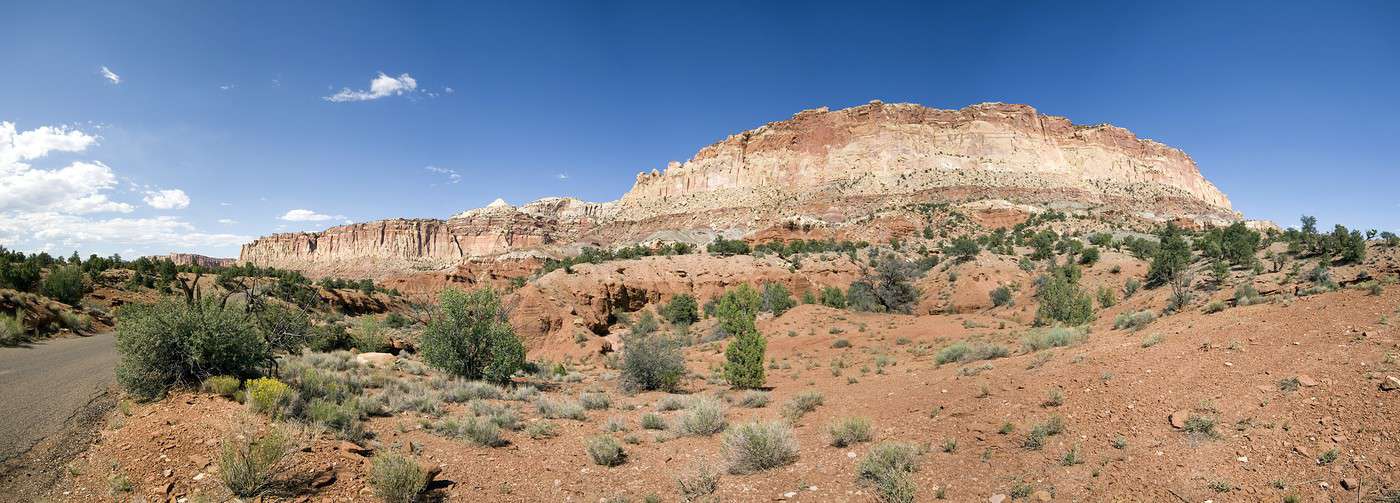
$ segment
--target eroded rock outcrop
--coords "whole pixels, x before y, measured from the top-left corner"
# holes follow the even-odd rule
[[[516,208],[502,201],[444,219],[395,219],[333,227],[322,232],[279,234],[261,238],[242,247],[240,261],[306,271],[309,275],[384,276],[422,271],[447,272],[467,260],[523,253],[559,256],[586,246],[608,246],[662,240],[702,243],[719,234],[737,238],[777,227],[837,235],[880,231],[869,225],[849,225],[876,212],[917,203],[970,203],[997,199],[996,206],[969,207],[992,227],[1011,224],[1042,207],[1111,213],[1149,221],[1189,221],[1198,225],[1239,220],[1225,195],[1203,177],[1187,154],[1112,125],[1078,126],[1063,117],[1044,115],[1025,105],[990,103],[946,111],[917,105],[873,103],[841,110],[816,109],[733,136],[701,150],[691,160],[639,174],[632,189],[615,202],[593,203],[567,198],[546,198]]]

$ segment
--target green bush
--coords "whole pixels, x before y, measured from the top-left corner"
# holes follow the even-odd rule
[[[1090,247],[1086,248],[1080,253],[1079,264],[1087,266],[1090,266],[1098,262],[1100,258],[1100,250],[1096,247]]]
[[[1097,295],[1099,303],[1101,309],[1106,309],[1112,307],[1117,303],[1117,299],[1113,290],[1107,287],[1099,287]]]
[[[417,501],[426,488],[429,481],[427,471],[415,460],[399,453],[390,451],[374,455],[371,471],[371,482],[377,496],[388,503],[411,503]]]
[[[239,391],[241,382],[238,378],[231,376],[211,376],[203,381],[201,385],[201,390],[220,395],[231,399]]]
[[[745,408],[760,408],[764,407],[769,403],[770,399],[769,393],[765,391],[754,390],[750,390],[743,393],[737,401],[738,405]]]
[[[1003,346],[984,342],[970,343],[959,341],[943,348],[935,357],[936,363],[943,364],[957,362],[968,362],[1002,358],[1010,355],[1010,350]]]
[[[275,419],[283,417],[287,408],[296,400],[297,394],[286,384],[274,378],[264,377],[245,381],[245,392],[246,400],[250,408],[255,412],[267,415]]]
[[[990,292],[990,297],[994,307],[999,307],[1012,304],[1013,300],[1013,294],[1009,287],[1002,285],[1004,286],[999,286]]]
[[[780,316],[788,310],[796,306],[796,302],[791,295],[788,289],[780,283],[769,282],[763,285],[761,297],[761,310],[773,313],[776,316]]]
[[[601,410],[610,408],[611,402],[607,394],[600,392],[585,392],[580,395],[579,403],[587,410]]]
[[[540,414],[549,419],[557,419],[564,418],[582,421],[587,419],[586,411],[583,405],[576,401],[562,400],[557,400],[541,397],[535,401],[535,405]]]
[[[1251,284],[1246,283],[1238,286],[1235,291],[1234,298],[1237,306],[1247,306],[1257,304],[1265,301],[1259,293]]]
[[[862,417],[846,417],[831,424],[828,429],[831,445],[835,447],[844,447],[858,443],[867,442],[872,439],[870,421]]]
[[[1052,322],[1060,322],[1072,325],[1080,325],[1093,320],[1093,301],[1088,294],[1081,289],[1078,283],[1080,273],[1077,266],[1068,265],[1055,268],[1042,278],[1037,294],[1040,304],[1035,318],[1038,324],[1048,324]]]
[[[664,430],[667,426],[665,420],[661,415],[653,413],[645,413],[641,419],[641,425],[643,429],[654,430]]]
[[[623,343],[620,382],[623,388],[628,391],[645,390],[675,391],[686,372],[685,361],[681,342],[675,338],[660,334],[647,335],[631,335],[625,338]]]
[[[121,358],[116,370],[118,382],[135,397],[142,399],[154,399],[163,396],[172,386],[196,386],[205,378],[215,375],[228,375],[242,378],[257,376],[259,367],[269,361],[268,347],[246,313],[233,309],[226,309],[210,301],[187,304],[165,299],[155,304],[136,304],[124,306],[117,313],[116,346]]]
[[[64,266],[51,268],[48,274],[44,279],[41,288],[44,295],[74,307],[78,305],[86,291],[83,281],[82,269],[75,265]]]
[[[678,294],[671,299],[661,310],[662,315],[669,323],[680,325],[687,325],[695,322],[699,320],[698,304],[694,296],[687,294]]]
[[[256,314],[256,323],[260,332],[267,342],[270,351],[292,354],[298,353],[308,345],[313,333],[308,316],[302,310],[275,303],[269,303]]]
[[[616,466],[625,462],[626,457],[626,453],[618,442],[610,436],[604,435],[600,435],[586,439],[586,451],[594,463],[601,466]]]
[[[250,432],[225,438],[220,446],[218,472],[220,479],[233,494],[244,498],[258,495],[267,489],[275,476],[286,468],[286,461],[295,448],[294,444],[286,433],[279,428],[273,426],[265,434],[257,435]]]
[[[385,333],[382,322],[375,318],[366,316],[359,318],[351,330],[352,344],[355,349],[361,352],[383,352],[391,348],[389,339]]]
[[[0,314],[0,346],[21,344],[28,341],[29,337],[22,323],[17,316],[13,316]]]
[[[726,409],[723,403],[712,398],[704,397],[695,397],[691,402],[687,410],[683,415],[677,425],[678,430],[685,435],[706,436],[723,431],[727,424],[725,419]]]
[[[1021,340],[1024,349],[1028,352],[1033,352],[1056,347],[1063,347],[1076,344],[1088,336],[1081,330],[1064,327],[1054,327],[1047,329],[1035,330],[1023,336]]]
[[[920,449],[912,444],[899,442],[887,441],[878,444],[871,448],[868,454],[857,466],[858,479],[865,482],[878,484],[882,480],[896,473],[910,473],[918,470],[920,453]]]
[[[724,378],[735,388],[760,388],[766,380],[764,365],[764,357],[767,342],[765,337],[759,333],[754,322],[759,305],[756,293],[746,285],[742,285],[736,289],[729,291],[721,298],[716,310],[721,329],[732,338],[725,350]]]
[[[791,427],[781,422],[764,423],[747,423],[731,429],[726,433],[723,443],[725,455],[729,464],[729,472],[736,474],[747,474],[787,465],[796,461],[798,457],[798,443]]]
[[[524,349],[501,309],[499,296],[489,288],[466,293],[449,288],[441,294],[437,313],[429,323],[420,341],[421,352],[424,360],[431,365],[452,374],[472,379],[482,379],[494,382],[505,382],[524,365]]]
[[[847,306],[847,301],[845,293],[840,289],[835,287],[828,286],[821,288],[819,303],[825,306],[844,310]]]
[[[820,392],[814,391],[807,391],[798,394],[790,399],[784,404],[783,411],[783,416],[787,418],[791,421],[795,421],[824,403],[824,397]]]
[[[1146,310],[1142,311],[1121,313],[1115,317],[1114,329],[1127,329],[1138,330],[1155,321],[1156,315],[1151,311]]]

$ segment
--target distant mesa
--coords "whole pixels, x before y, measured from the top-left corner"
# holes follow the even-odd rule
[[[231,266],[237,263],[239,259],[231,258],[216,258],[197,254],[183,253],[171,253],[165,256],[153,256],[152,259],[168,259],[178,266],[192,265],[196,266],[212,268]]]
[[[991,203],[995,211],[1034,211],[1052,209],[1153,222],[1177,221],[1199,225],[1228,223],[1242,219],[1222,192],[1202,176],[1193,160],[1184,152],[1111,125],[1077,126],[1065,118],[1041,114],[1028,105],[982,103],[954,111],[876,101],[842,110],[814,109],[728,137],[702,149],[689,160],[638,173],[632,188],[615,201],[596,203],[554,196],[514,207],[500,198],[483,208],[465,211],[446,219],[394,219],[337,226],[321,232],[284,233],[263,237],[242,246],[239,261],[323,274],[335,273],[375,275],[452,268],[466,261],[521,254],[562,255],[586,246],[612,246],[662,239],[702,242],[717,236],[744,237],[798,221],[805,227],[858,236],[867,226],[852,225],[873,214],[921,203]]]

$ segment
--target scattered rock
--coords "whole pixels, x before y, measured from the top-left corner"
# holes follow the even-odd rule
[[[1305,387],[1313,387],[1318,386],[1319,382],[1310,376],[1305,374],[1301,374],[1297,376],[1297,378],[1299,384]]]
[[[1172,427],[1176,429],[1184,429],[1189,412],[1185,410],[1179,410],[1170,414],[1169,421]]]
[[[372,451],[372,449],[367,448],[350,441],[343,441],[339,444],[338,449],[344,452],[361,456],[368,456]]]
[[[1033,501],[1046,502],[1052,501],[1053,498],[1049,492],[1044,490],[1038,490],[1032,494],[1031,498]]]
[[[991,496],[988,500],[989,503],[1003,503],[1007,500],[1007,496],[1003,494],[998,494]]]
[[[1393,376],[1387,376],[1385,380],[1380,385],[1381,390],[1388,391],[1400,390],[1400,378]]]
[[[1343,478],[1339,481],[1342,488],[1349,491],[1359,489],[1359,481],[1354,478]]]

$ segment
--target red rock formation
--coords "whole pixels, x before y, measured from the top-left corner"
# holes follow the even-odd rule
[[[1043,115],[1029,106],[994,103],[974,105],[958,110],[938,110],[917,105],[872,103],[842,110],[815,109],[733,136],[700,150],[692,160],[638,175],[633,188],[614,203],[590,203],[568,198],[547,198],[516,208],[501,201],[442,220],[400,219],[339,226],[317,233],[278,234],[259,239],[242,247],[240,261],[301,270],[312,276],[382,277],[419,271],[449,272],[467,259],[539,257],[572,253],[582,246],[609,246],[661,240],[705,243],[720,233],[734,235],[772,234],[772,229],[790,229],[885,239],[889,231],[850,223],[878,211],[924,202],[972,203],[1003,199],[996,207],[968,207],[990,226],[1008,226],[1041,207],[1103,212],[1156,222],[1175,220],[1195,222],[1193,226],[1239,220],[1225,195],[1201,176],[1193,161],[1185,153],[1112,126],[1076,126],[1063,117]]]
[[[215,258],[202,255],[185,253],[172,253],[165,257],[177,265],[195,265],[203,267],[214,268],[223,267],[235,264],[238,259],[230,258]]]

